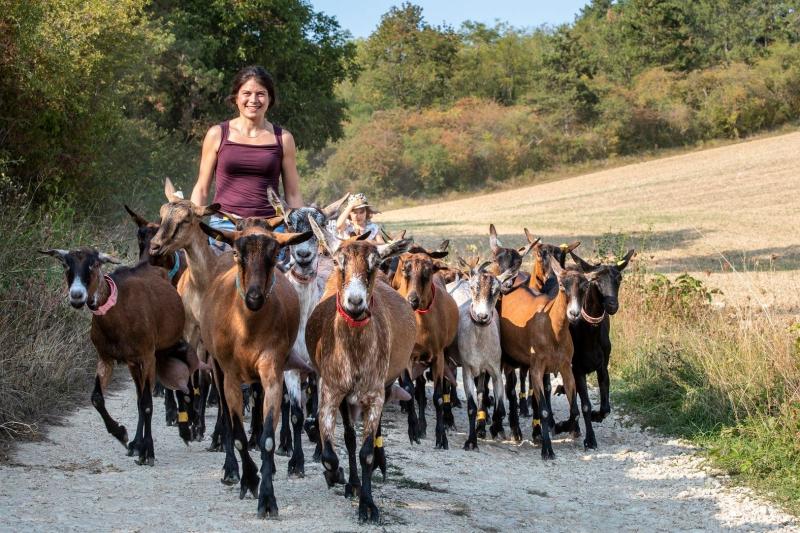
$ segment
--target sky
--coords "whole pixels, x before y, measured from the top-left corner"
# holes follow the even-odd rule
[[[507,22],[515,27],[534,27],[546,24],[554,26],[563,23],[573,22],[575,15],[589,0],[462,0],[458,2],[442,0],[414,0],[412,3],[423,7],[423,16],[429,24],[436,25],[446,23],[458,30],[463,20],[471,20],[493,25],[496,20]],[[315,9],[336,17],[343,29],[349,30],[354,37],[367,37],[376,29],[382,15],[395,5],[399,6],[403,0],[375,0],[363,1],[341,0],[309,0]]]

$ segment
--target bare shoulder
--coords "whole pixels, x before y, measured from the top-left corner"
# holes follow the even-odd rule
[[[209,128],[206,134],[205,139],[211,141],[217,141],[221,140],[222,134],[222,129],[219,124],[215,124]]]
[[[281,136],[282,144],[287,147],[295,147],[295,143],[293,135],[288,130],[281,128]]]

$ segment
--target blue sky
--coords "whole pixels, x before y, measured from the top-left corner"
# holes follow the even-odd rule
[[[473,20],[492,25],[496,19],[508,23],[516,27],[535,27],[543,24],[556,25],[573,21],[575,15],[589,0],[463,0],[459,2],[440,0],[417,0],[411,3],[422,6],[424,19],[430,24],[437,25],[447,22],[457,30],[463,20]],[[391,1],[387,0],[358,1],[342,0],[310,0],[315,9],[336,17],[342,28],[349,30],[356,37],[367,37],[379,24],[381,15],[387,12],[391,6],[401,4],[402,0]]]

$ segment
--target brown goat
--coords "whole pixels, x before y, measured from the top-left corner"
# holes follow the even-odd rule
[[[272,481],[274,472],[275,430],[280,417],[284,372],[299,328],[299,305],[297,295],[289,282],[275,266],[280,248],[308,240],[313,233],[274,233],[259,224],[245,224],[241,231],[222,231],[200,224],[201,231],[232,246],[235,264],[214,279],[203,300],[200,324],[203,340],[213,355],[221,408],[230,431],[226,431],[226,477],[239,474],[231,444],[239,451],[243,469],[241,478],[240,499],[249,491],[258,499],[258,517],[277,516],[278,512]],[[259,382],[264,392],[263,409],[263,430],[259,439],[262,461],[260,486],[256,467],[248,452],[244,423],[241,384]]]
[[[328,487],[345,481],[333,445],[337,408],[341,412],[345,429],[345,440],[350,461],[350,476],[345,493],[351,496],[360,485],[359,516],[361,520],[379,521],[379,511],[372,498],[371,479],[373,469],[382,459],[385,477],[385,462],[380,425],[386,390],[409,365],[416,329],[413,310],[409,304],[383,280],[378,270],[382,262],[405,251],[412,242],[406,239],[381,245],[363,239],[370,234],[346,241],[334,252],[316,222],[310,219],[315,234],[334,260],[335,268],[327,283],[325,292],[309,318],[306,329],[306,344],[319,376],[319,409],[320,439],[323,444],[322,459]],[[359,455],[363,478],[359,483],[355,457],[355,440],[354,421],[348,405],[360,407],[363,413],[363,442]]]
[[[391,284],[401,296],[405,297],[414,309],[417,327],[415,344],[412,359],[415,364],[432,368],[434,383],[434,393],[433,400],[436,413],[436,448],[448,449],[448,443],[445,428],[445,416],[452,420],[452,415],[449,397],[450,383],[445,383],[445,350],[454,340],[457,332],[459,316],[458,308],[455,301],[446,289],[446,285],[437,272],[443,268],[436,259],[441,259],[447,255],[446,251],[429,251],[419,246],[415,245],[402,255]],[[419,407],[419,416],[417,429],[413,429],[415,415],[412,403],[408,408],[410,441],[414,442],[425,433],[425,395],[424,380],[418,380],[415,392]],[[406,380],[406,387],[411,388],[410,380]]]
[[[550,409],[545,393],[543,380],[546,372],[561,372],[571,412],[577,415],[577,406],[575,400],[575,384],[571,368],[573,346],[566,314],[568,302],[558,262],[551,258],[550,263],[559,278],[559,289],[554,298],[542,294],[536,295],[522,281],[517,279],[524,255],[537,243],[529,243],[521,253],[513,248],[503,248],[498,245],[495,227],[490,225],[490,246],[499,270],[504,278],[500,308],[501,345],[503,356],[516,365],[530,366],[529,377],[538,412],[533,424],[550,419]],[[548,423],[542,429],[542,458],[546,460],[554,458]],[[519,429],[512,427],[515,438],[520,438]]]
[[[138,227],[137,234],[137,242],[139,250],[139,260],[148,260],[150,264],[164,268],[168,271],[168,278],[172,285],[176,288],[180,279],[187,268],[186,255],[183,250],[177,250],[170,255],[161,255],[153,258],[150,254],[150,243],[152,239],[158,231],[160,224],[149,221],[135,212],[126,205],[124,207]]]
[[[160,227],[150,241],[149,253],[153,260],[163,257],[170,257],[181,249],[185,251],[187,269],[177,282],[177,289],[182,299],[186,318],[184,336],[187,342],[194,348],[201,360],[210,363],[210,359],[202,342],[199,323],[203,308],[203,299],[212,282],[220,272],[228,269],[233,263],[232,253],[227,253],[217,256],[208,244],[208,236],[199,228],[202,218],[217,212],[219,205],[197,206],[190,201],[179,197],[171,181],[167,178],[164,190],[168,203],[162,205],[160,212]],[[195,438],[201,441],[205,430],[205,416],[199,415]],[[197,376],[201,390],[199,396],[205,398],[209,382],[207,376]],[[218,440],[221,435],[216,430],[210,449],[219,450],[222,446]]]
[[[154,454],[151,428],[152,408],[152,391],[156,376],[167,386],[178,390],[180,405],[185,409],[188,403],[187,388],[189,376],[199,365],[196,355],[182,339],[184,316],[180,298],[168,281],[164,270],[143,262],[132,268],[122,267],[107,275],[103,275],[101,265],[118,261],[91,248],[83,248],[73,251],[53,249],[41,252],[57,259],[64,265],[69,291],[70,305],[79,309],[85,304],[93,313],[90,336],[99,356],[92,402],[104,421],[107,431],[128,448],[128,456],[138,455],[137,463],[141,465],[154,465]],[[115,421],[106,410],[103,395],[110,381],[115,362],[126,364],[136,385],[138,411],[139,415],[136,436],[129,445],[126,428]],[[187,442],[191,436],[186,420],[183,416],[178,428],[182,438]]]

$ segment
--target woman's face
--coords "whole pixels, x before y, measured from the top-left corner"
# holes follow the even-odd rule
[[[244,83],[239,89],[236,100],[237,105],[240,115],[252,120],[258,120],[263,119],[267,111],[269,104],[269,95],[267,89],[262,85],[257,82],[255,78],[251,78]]]
[[[367,208],[361,207],[362,208],[353,209],[351,212],[351,221],[356,224],[363,227],[365,225],[367,217]]]

